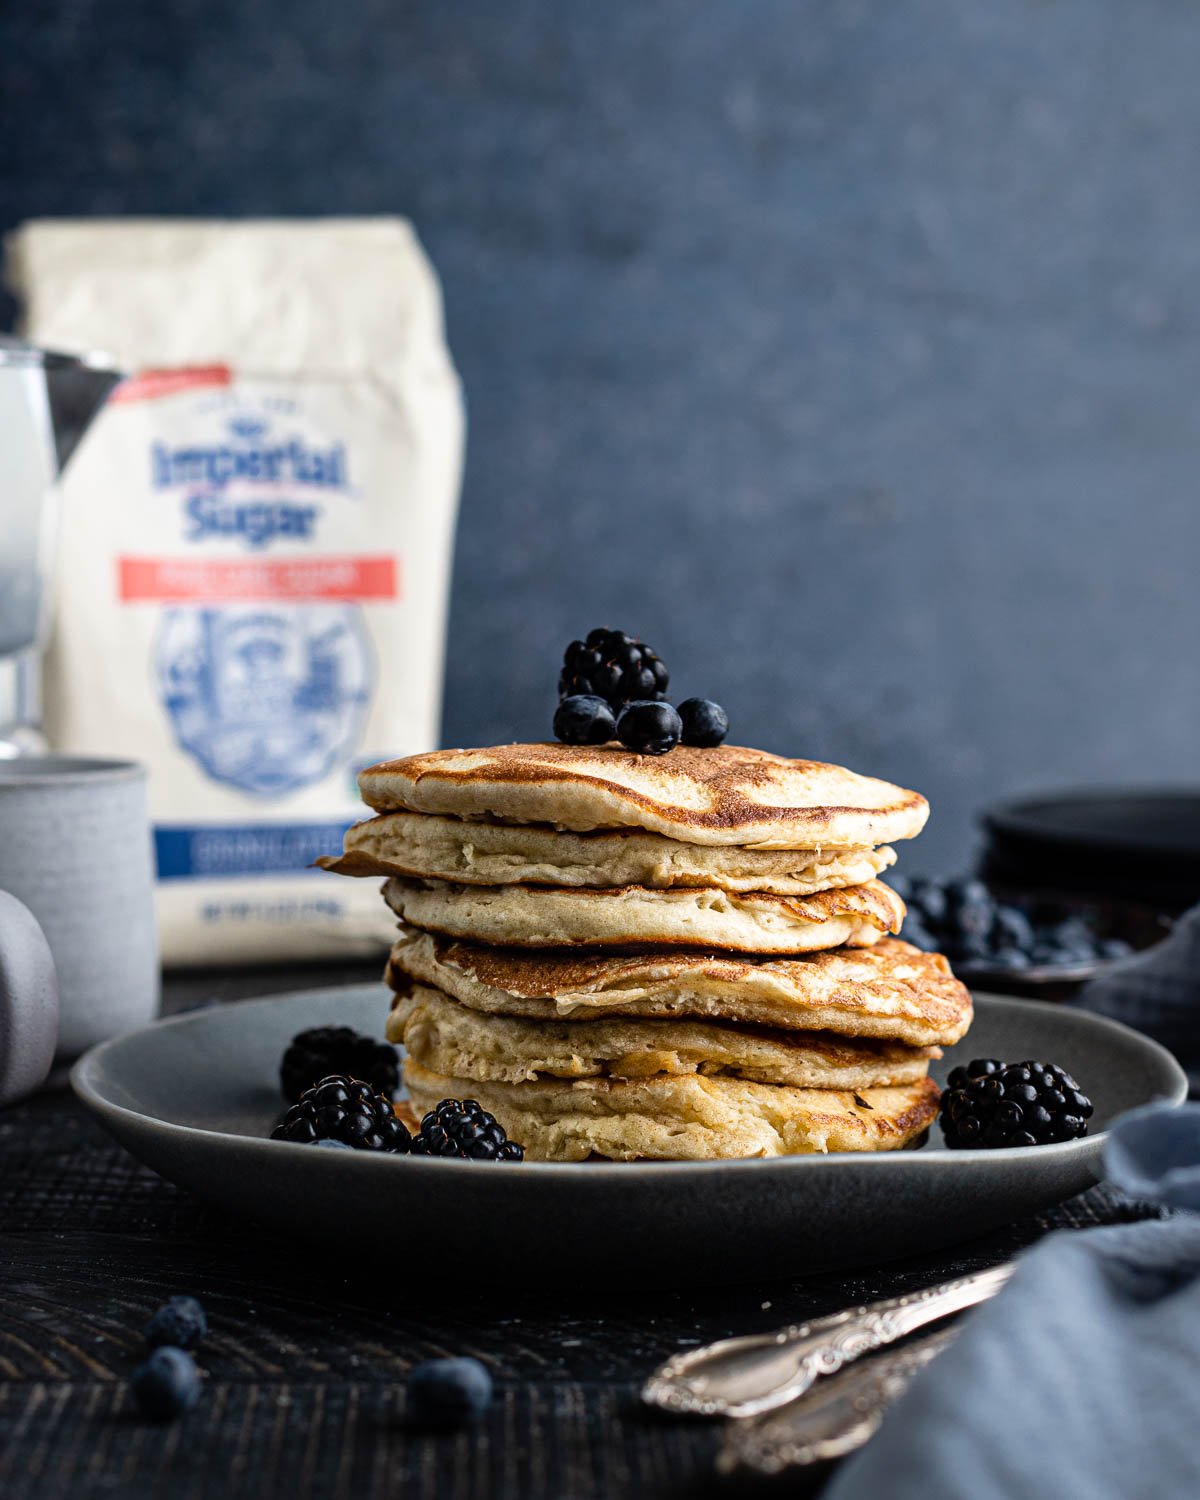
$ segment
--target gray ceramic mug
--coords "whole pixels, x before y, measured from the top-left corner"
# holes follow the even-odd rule
[[[47,1051],[47,1013],[53,1009],[52,992],[57,989],[57,1023],[53,1059],[63,1064],[100,1041],[151,1021],[160,1009],[160,969],[154,894],[154,865],[146,795],[146,770],[135,763],[48,755],[0,762],[0,891],[15,899],[0,900],[0,1103],[34,1087],[41,1078],[29,1080]]]

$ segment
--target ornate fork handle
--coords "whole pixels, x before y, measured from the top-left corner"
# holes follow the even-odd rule
[[[852,1308],[774,1333],[728,1339],[671,1357],[650,1376],[642,1390],[643,1401],[671,1412],[748,1418],[794,1400],[821,1378],[837,1373],[847,1364],[907,1336],[919,1328],[989,1298],[1003,1286],[1012,1273],[1012,1265],[1003,1265],[920,1291]]]
[[[800,1399],[753,1420],[729,1422],[717,1460],[718,1472],[729,1473],[740,1467],[771,1476],[789,1468],[842,1457],[863,1445],[877,1430],[889,1405],[905,1392],[912,1379],[958,1335],[958,1328],[953,1327],[924,1336],[846,1369]]]

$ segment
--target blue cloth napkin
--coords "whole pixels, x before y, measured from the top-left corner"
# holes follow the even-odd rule
[[[1168,937],[1158,945],[1117,964],[1085,987],[1072,1004],[1124,1023],[1154,1038],[1173,1053],[1187,1072],[1192,1096],[1200,1095],[1200,905],[1180,917]]]
[[[1125,1116],[1110,1132],[1105,1155],[1106,1178],[1122,1192],[1172,1211],[1166,1218],[1050,1235],[1022,1257],[1012,1281],[995,1300],[969,1314],[960,1338],[917,1378],[867,1447],[838,1471],[822,1500],[929,1500],[929,1496],[1003,1500],[1200,1500],[1200,1105],[1153,1105]],[[1200,914],[1200,907],[1182,917],[1165,943],[1120,965],[1085,989],[1076,1003],[1144,1030],[1174,1051],[1200,1088]]]
[[[1124,1192],[1187,1212],[1156,1220],[1050,1235],[1022,1257],[1013,1279],[993,1301],[971,1312],[959,1338],[923,1372],[887,1415],[877,1437],[838,1471],[822,1500],[929,1500],[929,1496],[998,1500],[1196,1500],[1200,1493],[1200,1107],[1154,1105],[1129,1114],[1112,1129],[1106,1153],[1106,1177]]]

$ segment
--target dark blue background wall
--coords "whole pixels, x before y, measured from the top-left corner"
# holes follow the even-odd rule
[[[595,622],[620,624],[649,638],[674,667],[678,685],[725,701],[740,741],[851,763],[927,790],[935,816],[909,867],[955,867],[967,859],[974,808],[1011,790],[1070,782],[1192,778],[1200,729],[1200,503],[1200,9],[1161,0],[927,0],[894,4],[676,0],[397,4],[395,0],[38,0],[0,18],[5,145],[0,155],[0,223],[43,214],[402,212],[412,217],[444,279],[451,344],[469,395],[471,427],[450,643],[445,737],[455,743],[544,733],[560,645]]]

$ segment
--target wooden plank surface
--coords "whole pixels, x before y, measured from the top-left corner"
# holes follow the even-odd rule
[[[60,1089],[0,1113],[0,1494],[7,1500],[262,1500],[365,1500],[394,1496],[448,1500],[694,1496],[713,1488],[714,1427],[643,1412],[635,1397],[640,1380],[654,1363],[679,1346],[771,1327],[859,1300],[900,1291],[1002,1258],[1051,1227],[1078,1227],[1142,1214],[1099,1188],[1054,1213],[957,1250],[891,1267],[805,1278],[790,1284],[648,1294],[635,1285],[517,1293],[489,1273],[486,1235],[481,1236],[477,1274],[458,1287],[431,1282],[423,1266],[437,1244],[401,1238],[378,1259],[349,1237],[340,1256],[281,1238],[207,1208],[132,1160]],[[158,1302],[179,1291],[202,1298],[212,1327],[199,1359],[206,1378],[200,1406],[183,1421],[163,1428],[141,1422],[129,1402],[128,1376],[144,1350],[139,1329]],[[479,1426],[446,1435],[421,1431],[406,1416],[405,1373],[421,1359],[460,1352],[484,1359],[496,1379],[497,1401]],[[180,976],[168,988],[169,1007],[364,976],[355,970]],[[812,1476],[791,1492],[812,1493],[822,1476]]]

